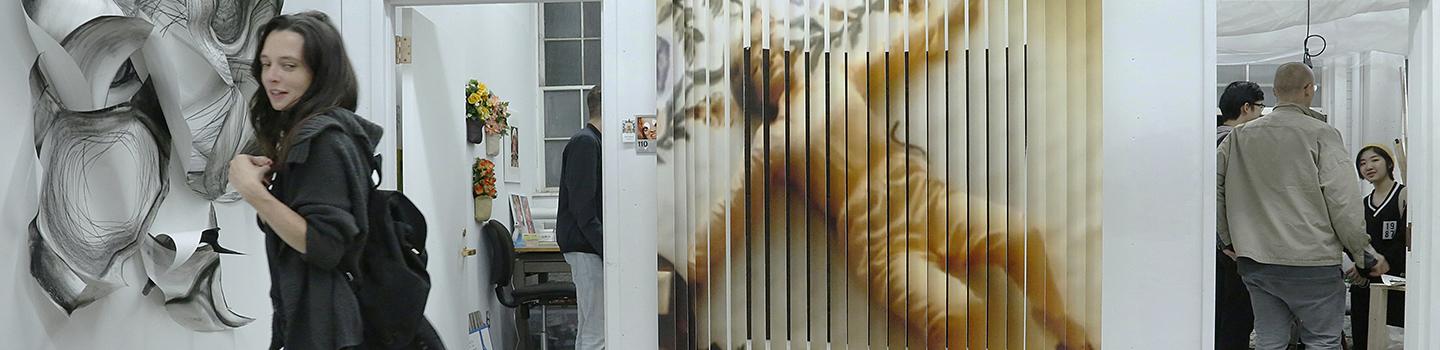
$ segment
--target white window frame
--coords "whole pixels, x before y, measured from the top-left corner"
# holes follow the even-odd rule
[[[546,62],[545,47],[547,42],[572,41],[581,41],[580,56],[580,61],[583,83],[585,56],[585,52],[583,42],[590,41],[601,42],[601,36],[585,36],[584,29],[584,17],[583,4],[579,20],[581,36],[577,38],[547,38],[545,31],[545,5],[549,3],[597,3],[604,7],[602,0],[569,0],[565,1],[549,1],[538,3],[538,7],[536,25],[538,58],[537,63],[538,83],[537,89],[539,117],[536,124],[537,136],[533,142],[539,156],[539,171],[534,179],[536,184],[536,195],[543,196],[557,196],[559,192],[559,187],[547,185],[548,163],[548,154],[546,144],[554,141],[566,141],[570,137],[546,137],[546,127],[548,116],[546,110],[546,93],[558,91],[581,91],[581,103],[584,103],[585,94],[582,92],[592,89],[597,85],[590,84],[551,86],[546,86],[545,66]]]

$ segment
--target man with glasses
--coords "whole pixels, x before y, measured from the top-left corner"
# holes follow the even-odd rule
[[[1254,120],[1260,117],[1263,110],[1267,105],[1263,104],[1264,93],[1257,83],[1246,81],[1234,81],[1227,86],[1219,100],[1219,106],[1221,113],[1218,119],[1217,144],[1225,138],[1232,131],[1235,126]]]
[[[1275,92],[1279,104],[1264,118],[1236,126],[1220,144],[1217,159],[1217,229],[1223,245],[1236,253],[1238,270],[1251,296],[1256,336],[1256,350],[1285,350],[1293,325],[1292,320],[1298,320],[1302,340],[1308,349],[1340,349],[1345,301],[1345,288],[1340,271],[1342,248],[1356,258],[1356,266],[1376,278],[1390,268],[1379,254],[1367,254],[1369,237],[1364,229],[1363,211],[1357,205],[1360,194],[1349,155],[1338,130],[1324,122],[1325,116],[1309,108],[1315,94],[1313,71],[1299,62],[1283,64],[1275,74]]]
[[[1236,255],[1234,251],[1217,244],[1216,257],[1216,289],[1215,350],[1250,350],[1250,335],[1254,328],[1254,318],[1249,294],[1237,270]],[[1221,112],[1218,119],[1217,144],[1223,141],[1236,126],[1259,118],[1265,105],[1261,102],[1265,98],[1264,93],[1258,84],[1247,81],[1235,81],[1228,85],[1219,99],[1219,108]]]

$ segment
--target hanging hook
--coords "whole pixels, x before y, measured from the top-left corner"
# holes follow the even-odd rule
[[[1302,62],[1309,67],[1314,68],[1311,57],[1317,57],[1322,54],[1326,50],[1328,43],[1323,36],[1316,34],[1311,34],[1311,0],[1306,0],[1306,36],[1303,42],[1303,53]],[[1309,43],[1312,38],[1317,38],[1321,40],[1321,45],[1319,51],[1313,54],[1311,54]]]

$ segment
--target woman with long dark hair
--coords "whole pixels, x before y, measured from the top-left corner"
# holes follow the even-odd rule
[[[372,186],[370,157],[383,134],[381,127],[356,115],[357,80],[338,31],[325,14],[313,11],[275,17],[259,29],[260,46],[250,72],[262,86],[252,99],[251,120],[259,154],[239,154],[230,163],[229,177],[232,185],[258,213],[260,229],[266,234],[266,248],[272,286],[270,294],[274,308],[271,349],[308,349],[377,348],[382,344],[408,349],[443,348],[433,328],[424,320],[415,334],[397,335],[393,332],[368,328],[361,316],[360,303],[350,284],[361,254],[368,225],[367,202]]]

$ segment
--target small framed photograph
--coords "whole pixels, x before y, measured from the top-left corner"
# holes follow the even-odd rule
[[[508,183],[521,183],[521,164],[520,166],[521,146],[520,135],[517,127],[510,127],[509,137],[510,137],[508,156],[505,160],[506,167],[505,174],[505,181]]]
[[[531,210],[530,198],[528,195],[512,194],[510,196],[511,203],[512,225],[512,233],[514,237],[516,247],[523,247],[534,246],[538,243],[538,233],[536,229]]]
[[[660,132],[656,117],[653,115],[638,115],[635,119],[637,139],[636,143],[637,149],[637,153],[656,153],[655,142],[658,141],[658,136]]]
[[[636,120],[624,120],[621,127],[622,135],[622,142],[627,143],[633,143],[637,141],[636,124]]]

